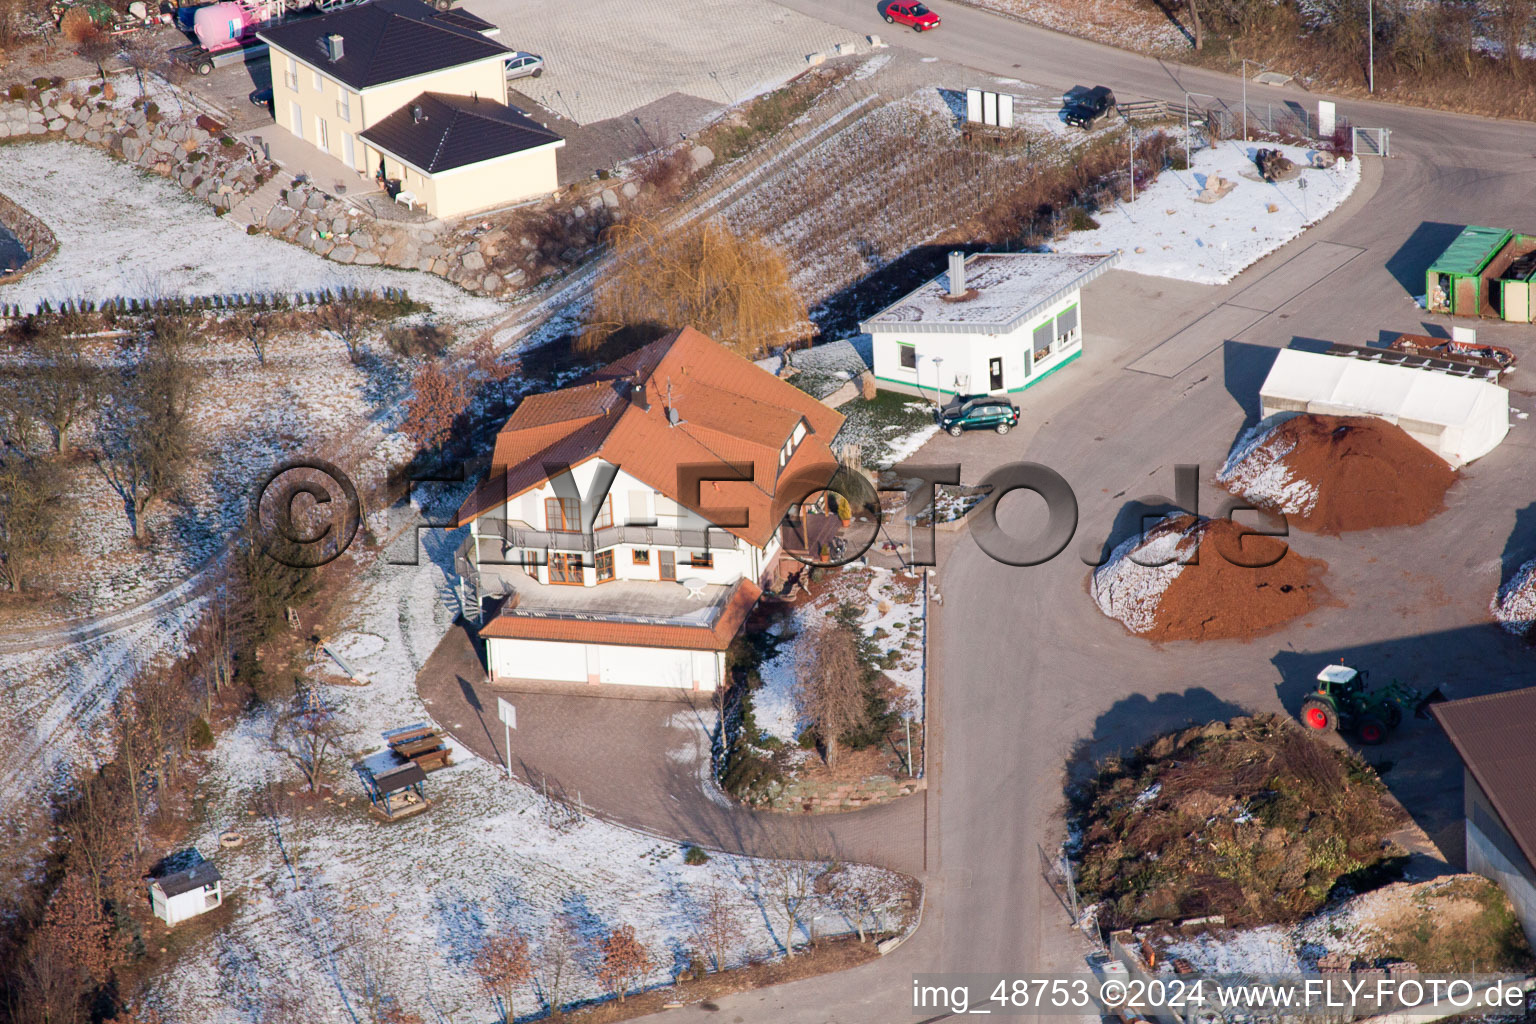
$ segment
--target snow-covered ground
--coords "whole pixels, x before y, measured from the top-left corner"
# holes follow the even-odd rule
[[[813,601],[801,604],[781,626],[785,639],[776,656],[759,667],[763,685],[752,693],[753,711],[759,730],[792,745],[807,725],[794,694],[800,650],[796,639],[846,601],[862,609],[861,626],[882,651],[897,650],[894,666],[882,671],[900,689],[904,713],[918,721],[923,718],[924,608],[921,584],[885,568],[850,566],[826,580],[826,589]]]
[[[1063,252],[1122,252],[1119,269],[1207,284],[1225,284],[1250,265],[1283,245],[1341,205],[1360,181],[1360,158],[1339,161],[1332,169],[1311,168],[1308,148],[1226,140],[1194,153],[1190,171],[1166,170],[1131,203],[1122,203],[1094,214],[1099,229],[1073,232],[1055,246]],[[1279,149],[1303,168],[1297,179],[1270,184],[1261,180],[1252,158],[1260,146]],[[1213,175],[1237,183],[1231,193],[1211,204],[1194,200]]]
[[[338,264],[268,235],[250,235],[165,178],[136,170],[83,143],[52,141],[5,145],[0,152],[0,191],[46,223],[58,240],[59,250],[50,260],[12,284],[0,286],[0,301],[33,308],[42,300],[134,298],[313,291],[341,286],[379,290],[388,287],[406,290],[415,300],[431,304],[438,315],[465,322],[495,316],[502,308],[493,300],[468,294],[441,278],[425,273]]]
[[[970,0],[973,4],[1064,32],[1127,49],[1155,52],[1186,49],[1190,45],[1183,33],[1155,6],[1128,0]]]
[[[1273,436],[1278,425],[1295,414],[1285,413],[1265,420],[1248,429],[1233,449],[1216,478],[1216,482],[1231,491],[1279,512],[1306,516],[1316,507],[1318,492],[1315,483],[1305,478],[1298,478],[1283,460],[1295,448],[1295,441]]]
[[[430,1020],[492,1020],[496,1009],[468,965],[487,935],[510,924],[528,936],[536,958],[548,928],[557,917],[568,921],[589,941],[624,923],[633,926],[656,960],[648,982],[658,985],[701,944],[693,934],[708,888],[718,885],[726,894],[744,932],[733,962],[774,954],[784,939],[782,921],[766,903],[762,879],[772,864],[715,853],[704,866],[685,866],[679,845],[590,818],[563,820],[531,788],[507,781],[500,769],[454,743],[454,766],[429,775],[425,793],[435,806],[415,817],[387,826],[369,818],[359,779],[343,767],[334,783],[342,798],[308,812],[272,811],[253,795],[270,782],[299,792],[297,774],[269,749],[271,714],[258,712],[221,737],[205,776],[206,808],[193,833],[197,849],[215,859],[224,877],[230,920],[211,940],[188,951],[166,990],[168,1019],[223,1024],[247,1024],[262,999],[301,987],[309,1021],[348,1023],[371,978],[387,999]],[[352,604],[356,610],[333,644],[367,685],[320,687],[347,736],[346,748],[354,758],[381,747],[380,730],[431,719],[414,686],[414,675],[449,627],[457,609],[448,580],[459,533],[424,535],[421,566],[374,565],[360,582]],[[572,998],[599,996],[590,951],[581,953],[570,990]],[[844,930],[835,912],[818,906],[821,930]],[[220,850],[218,836],[235,829],[246,841],[235,850]],[[877,869],[854,867],[853,872],[873,884],[894,880]],[[526,987],[515,1004],[523,1014],[539,1005]]]
[[[1512,578],[1500,587],[1490,604],[1490,610],[1496,620],[1506,631],[1519,636],[1527,635],[1536,624],[1536,558],[1521,565]]]

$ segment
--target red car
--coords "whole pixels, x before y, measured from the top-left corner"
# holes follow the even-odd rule
[[[886,6],[883,16],[887,23],[900,23],[911,26],[914,30],[920,32],[932,30],[940,25],[941,19],[919,2],[908,2],[908,0],[896,0]]]

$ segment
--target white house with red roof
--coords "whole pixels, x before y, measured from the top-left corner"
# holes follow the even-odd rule
[[[498,435],[487,477],[461,506],[456,524],[472,530],[459,557],[460,572],[477,593],[484,620],[480,627],[491,680],[662,686],[709,691],[726,683],[725,653],[765,586],[780,577],[785,553],[784,517],[830,480],[838,465],[830,447],[843,416],[692,329],[681,329],[596,372],[583,383],[524,399]],[[804,544],[791,530],[790,545]]]

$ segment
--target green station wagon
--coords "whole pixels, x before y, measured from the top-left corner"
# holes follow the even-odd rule
[[[1019,421],[1019,409],[1006,398],[988,395],[959,396],[939,413],[939,425],[953,436],[959,436],[964,430],[981,429],[993,429],[999,434],[1006,434]]]

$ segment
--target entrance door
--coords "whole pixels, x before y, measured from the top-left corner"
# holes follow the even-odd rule
[[[676,572],[675,551],[668,549],[659,549],[659,578],[663,580],[676,581]]]
[[[303,113],[300,105],[296,102],[290,101],[290,123],[292,132],[298,139],[303,139]]]
[[[355,157],[354,139],[351,133],[343,133],[342,140],[343,160],[349,168],[355,169],[356,164]]]
[[[1003,379],[1002,358],[992,358],[989,362],[990,390],[995,391],[1003,389]]]

